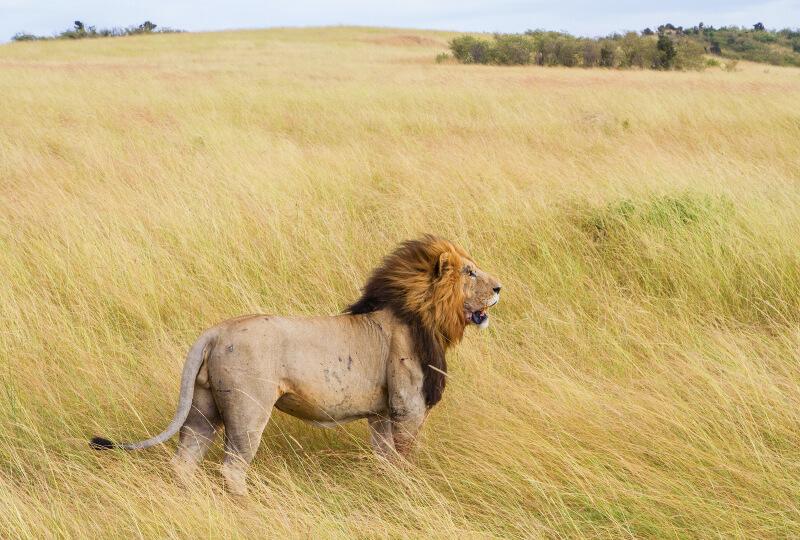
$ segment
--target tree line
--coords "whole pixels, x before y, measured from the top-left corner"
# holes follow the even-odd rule
[[[160,27],[148,20],[139,25],[135,25],[127,27],[117,27],[102,29],[98,29],[94,26],[88,26],[79,20],[75,20],[72,28],[67,29],[52,36],[44,36],[36,35],[24,32],[19,32],[12,37],[12,41],[33,41],[57,39],[76,39],[110,37],[117,37],[144,34],[159,33],[173,33],[182,32],[184,31],[166,27]]]
[[[800,31],[788,29],[778,31],[765,29],[763,23],[758,23],[751,29],[736,27],[722,27],[718,29],[701,24],[687,29],[669,24],[661,25],[654,31],[648,27],[640,32],[615,33],[602,38],[582,38],[566,33],[541,30],[529,30],[522,34],[495,34],[491,40],[470,35],[458,36],[449,42],[451,55],[461,63],[512,65],[532,64],[546,66],[626,68],[669,70],[698,69],[718,62],[705,56],[714,55],[733,60],[746,60],[782,65],[800,66]]]

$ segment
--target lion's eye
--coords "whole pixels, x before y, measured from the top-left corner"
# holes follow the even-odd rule
[[[477,278],[477,275],[475,271],[473,270],[469,270],[468,273],[469,276],[473,278]]]

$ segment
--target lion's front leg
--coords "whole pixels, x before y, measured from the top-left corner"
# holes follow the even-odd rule
[[[404,408],[398,413],[396,408],[393,412],[391,423],[394,447],[398,455],[403,458],[407,458],[415,446],[418,433],[425,419],[426,413],[424,402],[421,402],[422,407]]]
[[[390,357],[388,374],[387,397],[392,436],[395,452],[394,457],[407,458],[413,449],[420,429],[426,417],[427,409],[423,392],[423,385],[424,375],[419,362],[414,356],[413,340],[408,332],[398,332],[394,337]]]
[[[378,456],[390,459],[396,454],[393,438],[391,419],[383,416],[368,417],[368,422],[370,433],[370,442],[374,451]]]
[[[395,363],[390,379],[389,406],[389,414],[394,448],[399,456],[405,458],[411,453],[416,442],[417,436],[427,414],[427,409],[422,391],[422,384],[423,378],[422,371],[417,362],[402,355]]]

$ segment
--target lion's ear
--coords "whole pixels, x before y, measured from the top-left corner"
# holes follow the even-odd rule
[[[449,252],[443,252],[440,256],[437,262],[436,267],[436,276],[440,277],[450,269],[451,265],[451,257]]]

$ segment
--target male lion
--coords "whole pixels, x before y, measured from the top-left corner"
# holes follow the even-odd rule
[[[95,448],[143,449],[164,442],[180,430],[179,444],[173,463],[181,478],[189,478],[204,457],[222,424],[225,429],[225,457],[222,471],[227,488],[235,495],[246,495],[246,471],[255,454],[273,407],[319,426],[329,427],[366,417],[369,423],[371,443],[376,453],[391,459],[407,457],[429,409],[440,400],[445,386],[447,348],[460,341],[467,323],[484,328],[489,324],[486,309],[498,302],[501,287],[497,280],[481,270],[464,250],[444,239],[429,235],[401,244],[371,275],[359,300],[348,307],[343,315],[328,317],[280,317],[253,315],[228,320],[204,332],[189,351],[183,371],[177,412],[168,427],[158,435],[142,442],[116,443],[95,436],[90,443]]]

